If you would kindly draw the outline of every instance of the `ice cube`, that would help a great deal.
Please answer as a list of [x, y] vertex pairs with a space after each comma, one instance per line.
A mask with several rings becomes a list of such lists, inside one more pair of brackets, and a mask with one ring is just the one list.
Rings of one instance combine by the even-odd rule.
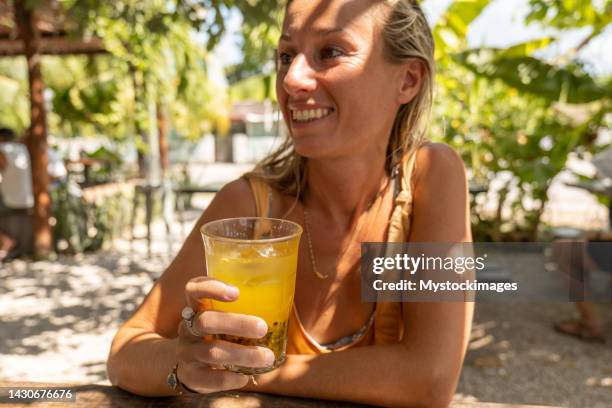
[[247, 246], [249, 247], [242, 247], [240, 251], [240, 255], [236, 258], [240, 258], [243, 260], [251, 260], [259, 257], [258, 251], [254, 248], [251, 246]]
[[230, 262], [234, 260], [239, 259], [243, 256], [241, 251], [237, 250], [227, 250], [223, 253], [222, 262]]
[[277, 256], [277, 254], [274, 247], [272, 246], [268, 246], [264, 247], [259, 247], [256, 249], [258, 254], [263, 257], [267, 257], [265, 258]]

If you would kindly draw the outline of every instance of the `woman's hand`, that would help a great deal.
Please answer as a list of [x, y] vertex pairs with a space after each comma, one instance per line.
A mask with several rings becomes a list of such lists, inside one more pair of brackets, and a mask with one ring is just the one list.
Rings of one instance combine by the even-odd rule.
[[[228, 371], [222, 368], [226, 365], [236, 365], [250, 367], [266, 367], [272, 364], [275, 357], [273, 352], [266, 347], [240, 345], [217, 339], [210, 335], [223, 334], [252, 338], [261, 338], [267, 333], [268, 328], [264, 320], [255, 316], [207, 310], [196, 314], [191, 331], [182, 320], [179, 329], [179, 340], [177, 346], [178, 368], [177, 375], [181, 382], [190, 389], [202, 393], [208, 393], [241, 388], [249, 382], [249, 376]], [[213, 278], [199, 277], [191, 280], [184, 286], [187, 303], [196, 311], [203, 300], [210, 299], [221, 301], [235, 301], [239, 295], [238, 289]]]

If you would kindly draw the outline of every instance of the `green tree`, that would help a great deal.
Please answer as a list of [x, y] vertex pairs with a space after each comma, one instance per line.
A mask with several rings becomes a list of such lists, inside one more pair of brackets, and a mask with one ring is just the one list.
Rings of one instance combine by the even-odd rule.
[[29, 109], [27, 96], [28, 90], [27, 70], [25, 65], [25, 61], [15, 58], [0, 59], [0, 125], [12, 128], [19, 134], [23, 133], [29, 125]]
[[[155, 119], [160, 130], [167, 129], [167, 112], [190, 135], [200, 134], [205, 129], [227, 129], [227, 105], [224, 94], [211, 83], [207, 74], [207, 52], [215, 46], [225, 30], [224, 16], [232, 8], [240, 8], [247, 24], [266, 21], [277, 6], [277, 2], [250, 0], [178, 0], [173, 2], [125, 0], [110, 2], [98, 0], [58, 0], [56, 9], [72, 35], [79, 37], [96, 36], [102, 39], [112, 58], [106, 58], [55, 60], [48, 69], [41, 65], [40, 51], [35, 21], [36, 9], [43, 6], [40, 0], [15, 0], [8, 3], [15, 8], [16, 24], [24, 40], [29, 70], [29, 91], [32, 107], [29, 113], [34, 116], [27, 143], [32, 153], [36, 198], [35, 237], [37, 252], [43, 255], [50, 249], [49, 216], [49, 203], [45, 162], [47, 123], [43, 98], [44, 81], [41, 71], [49, 72], [54, 93], [53, 105], [57, 113], [49, 121], [51, 125], [69, 134], [103, 132], [120, 139], [133, 135], [142, 157], [147, 149], [146, 134], [155, 128]], [[16, 99], [27, 93], [14, 69], [0, 66], [0, 90], [10, 90], [2, 96], [14, 95]], [[19, 129], [31, 125], [19, 111], [7, 112], [3, 105], [0, 115], [4, 122]], [[68, 81], [62, 80], [59, 75], [67, 69], [74, 76]], [[206, 46], [201, 46], [201, 35], [205, 36]], [[157, 109], [156, 117], [151, 114], [153, 105]], [[8, 104], [20, 107], [18, 103]]]
[[[556, 38], [544, 38], [500, 49], [487, 48], [467, 49], [466, 35], [469, 25], [487, 5], [488, 1], [454, 1], [434, 28], [438, 50], [438, 94], [435, 110], [434, 133], [459, 149], [478, 182], [488, 184], [493, 180], [503, 180], [503, 185], [497, 193], [496, 209], [492, 215], [475, 214], [475, 233], [481, 239], [515, 239], [536, 240], [541, 226], [541, 217], [548, 199], [548, 190], [552, 180], [564, 167], [570, 152], [592, 153], [599, 149], [593, 142], [598, 129], [605, 126], [611, 108], [609, 80], [591, 77], [578, 58], [578, 51], [599, 35], [610, 22], [610, 1], [598, 9], [587, 1], [560, 1], [532, 0], [526, 23], [535, 23], [560, 30], [589, 26], [591, 30], [575, 49], [547, 61], [536, 52], [557, 42]], [[579, 106], [589, 117], [580, 122], [565, 114], [567, 105]]]

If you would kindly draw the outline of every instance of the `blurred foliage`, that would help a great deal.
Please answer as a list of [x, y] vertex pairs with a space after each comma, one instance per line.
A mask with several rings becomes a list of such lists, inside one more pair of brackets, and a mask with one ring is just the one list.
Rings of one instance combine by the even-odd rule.
[[590, 27], [593, 33], [598, 34], [610, 23], [612, 11], [612, 1], [608, 0], [529, 0], [530, 11], [526, 18], [526, 23], [538, 22], [550, 27], [562, 29], [570, 29], [580, 27]]
[[51, 107], [48, 119], [51, 134], [72, 137], [105, 134], [117, 141], [126, 141], [131, 130], [132, 104], [132, 90], [125, 70], [120, 61], [108, 55], [93, 56], [45, 57], [43, 68], [46, 88], [52, 91]]
[[50, 192], [53, 218], [51, 222], [55, 251], [59, 253], [78, 253], [97, 250], [101, 248], [106, 231], [112, 223], [105, 223], [102, 214], [98, 212], [96, 206], [85, 201], [79, 186], [70, 181], [57, 184]]
[[437, 63], [441, 63], [449, 53], [463, 51], [467, 46], [467, 33], [470, 25], [481, 13], [489, 4], [490, 0], [454, 0], [442, 15], [432, 30], [436, 46], [435, 55]]
[[123, 180], [123, 176], [126, 170], [122, 168], [124, 162], [119, 152], [110, 149], [104, 146], [102, 146], [92, 152], [81, 152], [81, 158], [90, 160], [90, 164], [84, 174], [85, 178], [84, 182], [79, 184], [83, 187], [89, 185], [95, 185]]
[[[263, 34], [270, 30], [269, 39], [273, 38], [279, 2], [266, 0], [178, 0], [170, 2], [162, 0], [139, 1], [135, 0], [120, 0], [111, 2], [99, 0], [59, 0], [57, 4], [61, 15], [65, 16], [75, 36], [96, 36], [101, 38], [109, 55], [98, 55], [91, 57], [45, 57], [43, 65], [45, 82], [53, 92], [52, 111], [49, 120], [51, 133], [70, 136], [80, 135], [105, 134], [117, 140], [134, 140], [139, 148], [146, 149], [145, 136], [152, 127], [151, 102], [170, 116], [168, 120], [180, 135], [193, 139], [214, 130], [223, 135], [229, 128], [227, 90], [212, 79], [208, 69], [212, 50], [226, 31], [225, 20], [231, 9], [237, 9], [242, 15], [248, 44], [254, 43]], [[22, 61], [17, 58], [3, 60], [0, 64], [0, 123], [21, 131], [29, 126], [28, 109], [27, 72]], [[29, 8], [41, 7], [40, 1], [26, 2]]]
[[226, 76], [230, 85], [230, 101], [235, 102], [245, 100], [258, 100], [269, 99], [276, 102], [275, 88], [276, 52], [277, 42], [279, 38], [285, 1], [263, 1], [267, 4], [265, 20], [258, 18], [257, 13], [252, 10], [247, 13], [243, 12], [244, 18], [242, 26], [242, 34], [241, 49], [243, 57], [240, 63], [226, 68]]
[[275, 70], [275, 64], [274, 66], [276, 43], [280, 35], [280, 12], [283, 8], [277, 8], [274, 13], [276, 22], [272, 24], [265, 22], [257, 22], [254, 24], [242, 24], [243, 34], [241, 45], [243, 57], [242, 61], [238, 64], [227, 68], [226, 73], [229, 83], [232, 84], [249, 77], [260, 74], [267, 76], [272, 75]]
[[537, 240], [542, 227], [541, 218], [548, 200], [548, 191], [553, 179], [565, 166], [571, 152], [587, 157], [608, 146], [596, 146], [595, 141], [599, 129], [611, 126], [611, 79], [591, 77], [578, 57], [580, 51], [610, 24], [610, 2], [599, 8], [586, 1], [574, 0], [529, 0], [530, 12], [525, 22], [561, 30], [588, 26], [592, 29], [576, 47], [553, 59], [543, 59], [538, 52], [556, 43], [558, 39], [547, 37], [499, 49], [486, 48], [468, 49], [466, 39], [467, 27], [487, 5], [488, 1], [457, 1], [453, 2], [434, 28], [437, 42], [438, 93], [434, 111], [433, 135], [455, 147], [462, 155], [472, 174], [472, 183], [490, 190], [476, 199], [478, 203], [473, 212], [474, 235], [477, 240]]
[[[149, 101], [163, 98], [173, 116], [169, 119], [180, 125], [182, 134], [194, 138], [218, 125], [223, 126], [227, 115], [227, 105], [224, 100], [224, 94], [209, 79], [206, 69], [206, 54], [186, 25], [179, 22], [170, 26], [171, 34], [161, 33], [156, 21], [160, 2], [111, 2], [65, 1], [60, 3], [72, 20], [81, 23], [86, 35], [96, 35], [101, 37], [109, 54], [90, 56], [45, 56], [43, 62], [43, 74], [46, 86], [52, 91], [52, 103], [49, 116], [50, 133], [65, 136], [75, 136], [104, 134], [117, 141], [131, 140], [150, 128]], [[10, 103], [0, 103], [0, 123], [20, 129], [29, 127], [27, 71], [19, 59], [2, 60], [0, 67], [0, 93], [19, 107], [26, 107], [15, 112]], [[144, 147], [143, 140], [137, 140], [137, 145]], [[117, 10], [123, 10], [123, 16], [116, 15]]]
[[26, 95], [28, 95], [27, 68], [25, 60], [18, 58], [4, 58], [0, 60], [0, 126], [9, 127], [15, 130], [18, 134], [22, 134], [29, 126], [29, 102]]
[[275, 88], [276, 74], [269, 75], [257, 74], [244, 79], [236, 83], [232, 84], [229, 88], [229, 97], [232, 102], [251, 100], [260, 100], [269, 99], [274, 102], [276, 102], [276, 95]]
[[121, 236], [130, 225], [130, 217], [132, 213], [132, 196], [119, 191], [102, 199], [97, 203], [87, 202], [83, 197], [83, 191], [80, 186], [69, 178], [55, 185], [50, 191], [51, 197], [53, 218], [51, 222], [54, 246], [57, 253], [67, 253], [72, 254], [100, 250], [104, 244], [116, 237]]
[[[472, 50], [452, 55], [455, 61], [481, 77], [493, 80], [500, 80], [521, 92], [543, 97], [547, 100], [575, 104], [592, 102], [609, 96], [611, 83], [601, 86], [596, 83], [594, 79], [590, 77], [578, 63], [569, 63], [563, 67], [558, 67], [527, 55], [513, 57], [501, 49], [482, 48], [477, 50]], [[526, 51], [529, 44], [523, 44]]]
[[[132, 90], [124, 105], [133, 120], [132, 134], [141, 139], [151, 126], [151, 102], [171, 115], [169, 119], [184, 137], [197, 138], [214, 128], [226, 128], [228, 106], [225, 97], [225, 92], [209, 79], [206, 45], [197, 35], [196, 27], [210, 33], [208, 46], [216, 44], [217, 38], [213, 33], [223, 25], [216, 16], [211, 23], [203, 4], [187, 2], [171, 3], [161, 0], [143, 2], [127, 0], [108, 2], [96, 0], [64, 1], [68, 15], [80, 24], [80, 31], [102, 38], [106, 49], [119, 63], [115, 71], [115, 84], [128, 80], [124, 90]], [[137, 140], [141, 147], [145, 145], [144, 140]], [[99, 78], [102, 89], [104, 78]]]

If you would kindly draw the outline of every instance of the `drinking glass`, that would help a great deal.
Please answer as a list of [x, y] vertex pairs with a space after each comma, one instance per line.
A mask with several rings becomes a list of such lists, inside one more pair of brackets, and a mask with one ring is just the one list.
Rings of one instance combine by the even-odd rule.
[[232, 302], [212, 301], [213, 309], [218, 311], [254, 315], [264, 319], [268, 326], [268, 332], [262, 339], [255, 339], [221, 334], [215, 335], [219, 339], [243, 345], [255, 345], [270, 348], [274, 353], [275, 359], [272, 365], [264, 368], [253, 368], [227, 364], [226, 369], [247, 375], [260, 374], [278, 368], [286, 359], [286, 352], [288, 321], [293, 303], [296, 277], [298, 248], [302, 230], [300, 225], [286, 220], [258, 217], [243, 217], [212, 221], [201, 227], [205, 251], [207, 272], [209, 276], [238, 287], [240, 292], [237, 300]]

